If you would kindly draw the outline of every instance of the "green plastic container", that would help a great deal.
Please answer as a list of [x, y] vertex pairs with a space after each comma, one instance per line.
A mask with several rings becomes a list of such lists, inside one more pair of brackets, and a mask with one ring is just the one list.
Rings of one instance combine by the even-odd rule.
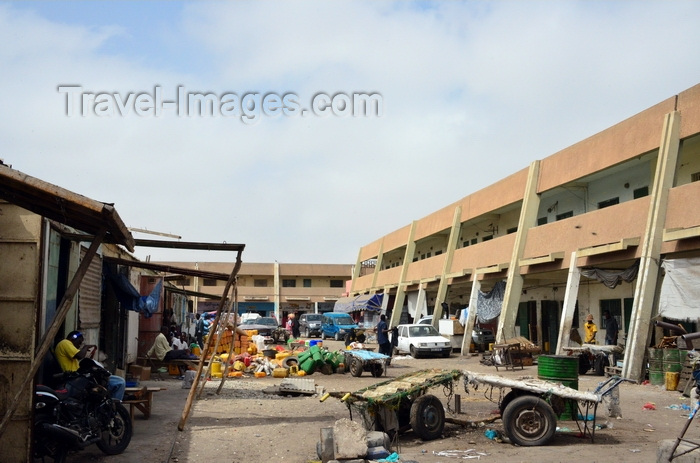
[[678, 349], [662, 349], [663, 353], [663, 358], [664, 364], [669, 363], [680, 363], [680, 350]]
[[665, 373], [662, 371], [651, 371], [650, 369], [649, 374], [649, 378], [650, 384], [655, 385], [664, 385], [665, 383]]
[[682, 370], [682, 365], [679, 363], [666, 363], [666, 361], [663, 365], [663, 372], [681, 372]]
[[310, 352], [313, 359], [318, 362], [323, 360], [323, 356], [319, 347], [317, 346], [313, 346], [309, 348], [309, 352]]
[[307, 359], [311, 358], [311, 354], [308, 350], [303, 352], [302, 352], [299, 354], [297, 356], [298, 359], [300, 364], [307, 360]]
[[[546, 355], [542, 355], [538, 357], [538, 378], [544, 380], [559, 383], [567, 387], [578, 390], [578, 356]], [[562, 420], [572, 420], [577, 410], [576, 402], [567, 400], [565, 408], [558, 418]]]
[[664, 349], [648, 348], [648, 354], [650, 361], [653, 360], [663, 360], [663, 353]]
[[306, 374], [312, 374], [315, 370], [315, 365], [316, 363], [313, 358], [309, 357], [304, 362], [300, 363], [300, 369], [306, 372]]

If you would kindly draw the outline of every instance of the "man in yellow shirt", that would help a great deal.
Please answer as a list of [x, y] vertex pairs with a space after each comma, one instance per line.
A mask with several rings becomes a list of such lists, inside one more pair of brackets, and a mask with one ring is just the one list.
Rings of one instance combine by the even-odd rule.
[[[56, 359], [64, 372], [78, 371], [79, 366], [79, 360], [85, 357], [89, 346], [84, 344], [84, 336], [78, 331], [73, 331], [68, 334], [66, 338], [58, 343], [54, 352]], [[112, 398], [122, 400], [124, 395], [125, 387], [125, 380], [119, 376], [110, 375], [107, 387], [111, 394]]]
[[593, 321], [593, 314], [588, 314], [586, 323], [584, 325], [584, 330], [585, 334], [584, 343], [589, 344], [597, 344], [595, 337], [598, 330], [597, 327]]

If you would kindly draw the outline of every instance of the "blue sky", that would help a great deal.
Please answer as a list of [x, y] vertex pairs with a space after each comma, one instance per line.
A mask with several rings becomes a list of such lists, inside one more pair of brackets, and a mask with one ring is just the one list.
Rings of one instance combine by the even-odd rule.
[[[0, 2], [0, 158], [16, 169], [97, 200], [113, 203], [128, 226], [181, 235], [183, 240], [246, 243], [244, 260], [252, 262], [354, 263], [359, 247], [488, 185], [694, 85], [700, 81], [699, 2], [534, 1], [448, 2], [291, 2]], [[125, 97], [161, 89], [166, 99], [173, 99], [179, 87], [220, 97], [226, 93], [295, 94], [306, 110], [317, 93], [379, 93], [383, 101], [382, 117], [261, 116], [254, 125], [223, 115], [179, 117], [173, 110], [156, 116], [121, 115], [67, 117], [62, 85], [80, 85], [84, 92]], [[228, 254], [145, 249], [136, 254], [156, 260], [222, 261], [232, 258]]]

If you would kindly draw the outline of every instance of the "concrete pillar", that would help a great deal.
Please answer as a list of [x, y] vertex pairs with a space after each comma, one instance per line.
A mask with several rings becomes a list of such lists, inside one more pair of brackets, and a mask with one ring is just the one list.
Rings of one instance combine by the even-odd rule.
[[281, 292], [280, 285], [280, 268], [279, 264], [276, 260], [273, 267], [274, 276], [273, 274], [273, 281], [274, 289], [273, 294], [274, 310], [274, 314], [277, 320], [281, 320], [280, 313], [280, 296]]
[[415, 245], [414, 234], [417, 221], [413, 221], [410, 228], [406, 246], [402, 269], [398, 284], [397, 292], [392, 311], [392, 316], [388, 325], [391, 327], [398, 325], [400, 321], [401, 314], [405, 300], [406, 277], [410, 263], [412, 262], [415, 252]]
[[643, 238], [639, 272], [635, 289], [629, 335], [622, 374], [628, 379], [641, 380], [644, 370], [644, 356], [649, 340], [654, 300], [658, 279], [660, 260], [660, 252], [666, 215], [669, 189], [673, 186], [677, 165], [679, 146], [680, 114], [677, 110], [665, 116], [656, 169], [651, 194], [649, 211], [645, 233]]
[[438, 328], [438, 321], [442, 316], [443, 309], [441, 304], [445, 301], [448, 287], [448, 283], [446, 275], [450, 272], [454, 255], [459, 237], [462, 210], [461, 206], [457, 206], [454, 212], [453, 221], [447, 247], [445, 260], [443, 266], [438, 289], [435, 301], [435, 305], [433, 314], [433, 326]]
[[497, 342], [503, 342], [507, 336], [515, 333], [515, 326], [523, 285], [523, 279], [521, 275], [519, 262], [523, 253], [527, 239], [527, 233], [530, 228], [535, 226], [537, 222], [537, 216], [540, 200], [537, 190], [537, 185], [539, 177], [540, 161], [538, 160], [530, 164], [518, 226], [508, 271], [505, 293], [496, 336]]
[[468, 315], [465, 327], [465, 332], [461, 352], [462, 357], [468, 353], [471, 342], [471, 334], [475, 324], [477, 313], [477, 309], [478, 295], [481, 288], [481, 283], [478, 279], [478, 274], [473, 274], [473, 283], [469, 301], [469, 308]]
[[580, 281], [581, 270], [577, 265], [577, 253], [572, 251], [571, 255], [564, 300], [556, 353], [558, 355], [564, 355], [563, 347], [568, 347], [570, 340], [570, 334], [573, 324], [573, 316], [574, 316]]

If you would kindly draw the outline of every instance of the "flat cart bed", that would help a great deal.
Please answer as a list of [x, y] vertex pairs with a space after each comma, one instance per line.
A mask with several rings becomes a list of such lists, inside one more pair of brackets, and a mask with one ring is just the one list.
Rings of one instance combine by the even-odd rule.
[[554, 382], [537, 379], [513, 379], [500, 376], [464, 371], [465, 391], [472, 387], [475, 391], [482, 385], [491, 388], [511, 388], [510, 392], [501, 399], [500, 408], [506, 433], [511, 440], [521, 446], [545, 445], [553, 436], [556, 429], [556, 410], [561, 414], [567, 404], [575, 404], [575, 412], [571, 415], [583, 437], [589, 437], [593, 443], [595, 435], [597, 405], [602, 402], [604, 397], [613, 392], [625, 378], [613, 377], [600, 384], [593, 392], [580, 391]]
[[459, 370], [430, 369], [417, 371], [386, 381], [378, 383], [352, 393], [332, 393], [331, 395], [340, 398], [347, 405], [352, 419], [353, 410], [362, 417], [365, 428], [369, 430], [382, 430], [392, 435], [411, 429], [424, 440], [430, 440], [439, 437], [442, 433], [445, 421], [445, 411], [440, 399], [426, 392], [431, 388], [442, 386], [451, 391], [454, 383], [462, 374]]
[[376, 353], [372, 351], [364, 349], [345, 350], [345, 364], [353, 376], [360, 377], [364, 371], [368, 371], [375, 377], [381, 377], [386, 371], [390, 358], [390, 357], [383, 354]]

